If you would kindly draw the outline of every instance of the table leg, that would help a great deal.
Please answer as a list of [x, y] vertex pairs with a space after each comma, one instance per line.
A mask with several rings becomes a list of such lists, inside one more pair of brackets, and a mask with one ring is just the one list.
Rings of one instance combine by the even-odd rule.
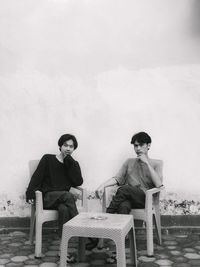
[[116, 240], [114, 240], [116, 244], [117, 260], [117, 267], [126, 267], [126, 261], [125, 246], [125, 237], [121, 236], [118, 237], [114, 239]]
[[68, 242], [71, 237], [65, 236], [63, 237], [62, 238], [61, 245], [60, 260], [60, 267], [67, 267], [67, 258], [68, 246]]

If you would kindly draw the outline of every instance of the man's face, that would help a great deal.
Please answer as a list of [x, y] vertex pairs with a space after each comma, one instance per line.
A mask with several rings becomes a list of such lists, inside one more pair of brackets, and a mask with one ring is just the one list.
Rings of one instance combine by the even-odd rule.
[[135, 141], [134, 146], [135, 154], [136, 152], [137, 156], [141, 156], [139, 155], [145, 154], [145, 155], [147, 154], [150, 147], [150, 144], [142, 143], [138, 143], [140, 142]]
[[73, 153], [74, 149], [74, 145], [73, 140], [70, 139], [70, 140], [65, 141], [61, 147], [60, 150], [64, 158], [66, 155], [71, 155]]

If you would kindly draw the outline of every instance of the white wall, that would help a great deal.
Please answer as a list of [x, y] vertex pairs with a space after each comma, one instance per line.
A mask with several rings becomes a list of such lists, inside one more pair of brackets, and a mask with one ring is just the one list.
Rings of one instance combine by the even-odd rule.
[[[199, 166], [200, 132], [199, 122], [200, 112], [200, 52], [199, 47], [200, 25], [199, 18], [200, 8], [199, 1], [184, 0], [150, 1], [141, 0], [129, 1], [92, 1], [52, 0], [38, 1], [28, 0], [16, 1], [0, 1], [0, 130], [1, 134], [0, 145], [0, 158], [1, 162], [0, 173], [1, 216], [8, 215], [23, 215], [24, 205], [23, 195], [29, 181], [27, 164], [29, 159], [39, 158], [45, 153], [58, 153], [57, 140], [61, 134], [70, 132], [76, 135], [79, 142], [79, 147], [73, 156], [80, 161], [86, 185], [91, 191], [104, 180], [115, 174], [124, 160], [133, 155], [133, 148], [130, 144], [131, 137], [135, 132], [143, 130], [149, 133], [153, 140], [150, 156], [164, 160], [164, 178], [167, 191], [195, 194], [199, 192], [200, 181], [198, 177]], [[10, 206], [9, 199], [12, 203], [12, 212]]]

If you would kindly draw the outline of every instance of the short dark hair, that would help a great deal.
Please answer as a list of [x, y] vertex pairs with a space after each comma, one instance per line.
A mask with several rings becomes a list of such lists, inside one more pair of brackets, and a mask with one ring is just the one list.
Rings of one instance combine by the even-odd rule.
[[133, 135], [131, 140], [131, 144], [134, 144], [136, 141], [140, 144], [146, 144], [144, 143], [149, 144], [152, 142], [151, 138], [147, 133], [143, 132], [138, 132], [140, 133], [137, 133]]
[[74, 135], [70, 134], [65, 134], [61, 136], [58, 141], [58, 146], [61, 147], [66, 141], [71, 140], [72, 140], [74, 145], [74, 149], [76, 149], [78, 147], [78, 143], [76, 137]]

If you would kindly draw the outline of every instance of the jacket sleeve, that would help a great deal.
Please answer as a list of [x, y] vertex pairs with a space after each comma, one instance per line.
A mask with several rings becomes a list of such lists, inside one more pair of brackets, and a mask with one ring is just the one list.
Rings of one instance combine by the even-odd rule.
[[68, 173], [68, 177], [70, 180], [72, 188], [73, 187], [79, 186], [82, 185], [83, 181], [81, 170], [78, 162], [74, 160], [71, 156], [66, 156], [64, 160], [64, 164], [67, 169]]
[[45, 170], [46, 164], [46, 159], [45, 154], [41, 159], [35, 171], [32, 176], [27, 189], [26, 192], [26, 200], [28, 203], [28, 200], [33, 199], [35, 199], [35, 192], [36, 190], [40, 190], [44, 177]]

